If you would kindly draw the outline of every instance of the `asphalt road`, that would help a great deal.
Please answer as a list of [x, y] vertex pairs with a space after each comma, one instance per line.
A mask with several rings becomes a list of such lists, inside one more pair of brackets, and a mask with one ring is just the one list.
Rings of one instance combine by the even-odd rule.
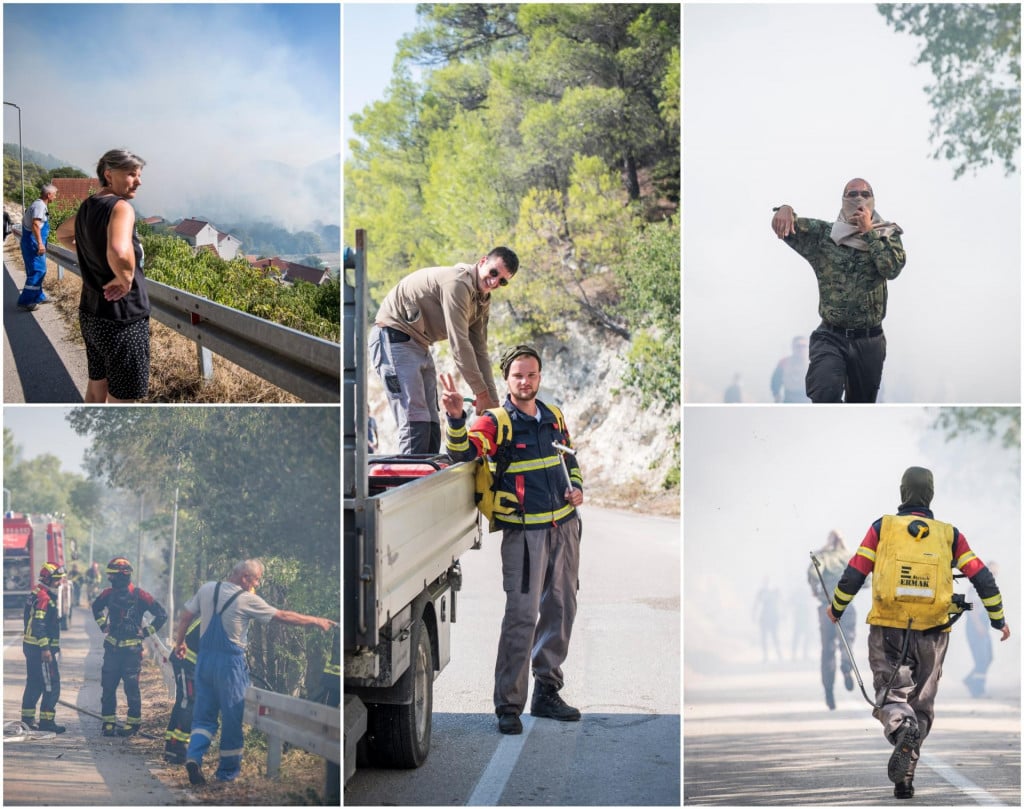
[[[98, 805], [131, 806], [172, 805], [188, 802], [184, 794], [174, 794], [152, 774], [143, 755], [132, 749], [131, 739], [101, 737], [100, 720], [58, 703], [55, 721], [68, 729], [64, 734], [47, 739], [5, 742], [3, 746], [3, 805], [93, 806]], [[102, 655], [101, 635], [86, 607], [73, 612], [71, 628], [61, 636], [61, 700], [99, 714]], [[19, 621], [5, 620], [4, 625], [3, 710], [5, 723], [19, 719], [25, 676]], [[121, 717], [124, 713], [123, 693], [119, 693]]]
[[680, 797], [680, 644], [680, 521], [642, 516], [584, 505], [579, 608], [568, 659], [563, 669], [567, 680], [561, 696], [584, 713], [579, 723], [562, 723], [525, 716], [523, 736], [502, 736], [498, 731], [492, 700], [494, 659], [504, 604], [500, 574], [499, 533], [486, 535], [484, 549], [467, 553], [462, 560], [464, 583], [458, 598], [451, 662], [435, 682], [432, 748], [426, 764], [416, 771], [359, 769], [345, 788], [344, 805], [494, 805], [679, 806]]
[[[20, 289], [25, 283], [24, 267], [13, 236], [9, 236], [5, 244], [3, 287], [4, 347], [4, 403], [81, 403], [88, 378], [84, 345], [74, 343], [66, 337], [68, 327], [54, 305], [44, 304], [31, 313], [19, 310], [16, 305]], [[48, 264], [47, 283], [56, 276], [56, 264]], [[51, 297], [58, 293], [47, 285], [47, 294]]]
[[686, 652], [697, 665], [686, 667], [684, 685], [684, 805], [751, 806], [809, 805], [1020, 806], [1020, 684], [993, 690], [990, 699], [971, 699], [959, 682], [945, 680], [940, 684], [934, 729], [924, 744], [915, 779], [915, 797], [910, 801], [897, 801], [885, 770], [892, 750], [860, 691], [846, 692], [838, 682], [837, 710], [828, 712], [823, 700], [819, 673], [814, 663], [753, 663], [730, 670], [702, 671], [699, 656]]

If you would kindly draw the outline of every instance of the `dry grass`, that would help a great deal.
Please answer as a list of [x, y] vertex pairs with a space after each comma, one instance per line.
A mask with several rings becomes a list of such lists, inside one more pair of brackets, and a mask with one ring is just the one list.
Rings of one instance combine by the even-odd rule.
[[225, 806], [266, 806], [323, 805], [325, 767], [323, 759], [298, 749], [286, 750], [282, 757], [280, 778], [266, 779], [266, 746], [263, 734], [248, 728], [241, 775], [232, 783], [220, 783], [211, 778], [219, 750], [218, 736], [206, 757], [205, 771], [209, 781], [206, 786], [196, 787], [190, 785], [185, 768], [163, 762], [164, 741], [163, 736], [174, 703], [169, 698], [157, 665], [147, 659], [143, 666], [140, 682], [143, 700], [143, 731], [154, 738], [132, 737], [126, 741], [147, 759], [152, 773], [168, 788], [188, 791], [190, 803]]
[[[297, 403], [300, 399], [217, 355], [213, 356], [214, 378], [208, 382], [199, 374], [196, 344], [155, 320], [151, 320], [151, 366], [149, 392], [143, 403]], [[62, 280], [58, 280], [52, 262], [44, 283], [46, 294], [52, 298], [67, 327], [69, 339], [81, 345], [82, 341], [77, 315], [81, 286], [80, 277], [66, 271]], [[16, 244], [9, 260], [20, 260]]]

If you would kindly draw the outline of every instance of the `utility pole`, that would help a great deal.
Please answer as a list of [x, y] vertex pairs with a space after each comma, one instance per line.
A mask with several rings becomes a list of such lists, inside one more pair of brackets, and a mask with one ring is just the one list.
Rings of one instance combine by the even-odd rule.
[[14, 107], [18, 113], [19, 150], [21, 173], [21, 186], [22, 206], [23, 214], [25, 209], [25, 191], [24, 170], [23, 147], [22, 136], [21, 113], [20, 107], [16, 104], [4, 101], [3, 104]]
[[167, 623], [169, 638], [173, 641], [173, 633], [175, 624], [174, 599], [175, 566], [178, 513], [180, 482], [181, 453], [179, 453], [176, 469], [176, 474], [172, 528], [172, 541], [171, 546], [168, 603], [168, 613], [169, 619]]
[[138, 546], [136, 564], [136, 584], [141, 587], [142, 577], [142, 549], [143, 531], [142, 527], [144, 515], [144, 493], [140, 493], [140, 513], [138, 529]]

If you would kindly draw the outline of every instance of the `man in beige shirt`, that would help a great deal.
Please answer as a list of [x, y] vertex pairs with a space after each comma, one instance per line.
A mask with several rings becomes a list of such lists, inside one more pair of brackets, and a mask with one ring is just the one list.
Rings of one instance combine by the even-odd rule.
[[474, 406], [478, 412], [500, 405], [487, 348], [487, 332], [492, 292], [500, 286], [506, 286], [518, 270], [518, 256], [508, 247], [496, 247], [476, 263], [420, 269], [403, 278], [386, 296], [376, 316], [369, 340], [370, 359], [381, 380], [397, 423], [400, 454], [432, 454], [440, 452], [441, 436], [437, 389], [437, 373], [430, 350], [433, 343], [448, 339], [457, 369], [475, 396]]

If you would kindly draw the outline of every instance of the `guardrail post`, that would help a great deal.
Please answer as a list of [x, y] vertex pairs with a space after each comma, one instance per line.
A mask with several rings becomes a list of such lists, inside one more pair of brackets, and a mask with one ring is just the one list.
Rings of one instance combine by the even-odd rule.
[[277, 778], [280, 773], [280, 769], [283, 747], [282, 737], [270, 735], [268, 738], [268, 744], [267, 767], [266, 777], [271, 778]]
[[212, 358], [212, 352], [199, 343], [196, 343], [197, 351], [197, 367], [199, 375], [201, 376], [205, 383], [212, 382], [214, 373]]

